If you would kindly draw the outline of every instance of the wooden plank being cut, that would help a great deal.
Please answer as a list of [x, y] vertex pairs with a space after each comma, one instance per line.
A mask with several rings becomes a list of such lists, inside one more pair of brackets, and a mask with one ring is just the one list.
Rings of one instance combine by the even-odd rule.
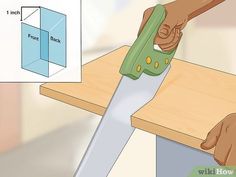
[[119, 69], [122, 62], [126, 54], [129, 47], [126, 46], [99, 58], [87, 64], [82, 67], [82, 83], [48, 83], [41, 85], [40, 90], [41, 94], [63, 102], [86, 110], [95, 113], [99, 115], [103, 115], [116, 88], [118, 84], [121, 77], [119, 73]]
[[[216, 124], [228, 114], [236, 111], [236, 76], [182, 61], [173, 58], [171, 70], [157, 94], [156, 97], [133, 115], [131, 120], [133, 126], [143, 130], [181, 143], [199, 149], [200, 144], [210, 130]], [[127, 45], [119, 49], [97, 59], [83, 66], [83, 74], [82, 83], [49, 83], [43, 84], [40, 88], [41, 94], [63, 102], [89, 111], [101, 115], [103, 115], [116, 88], [121, 77], [119, 73], [119, 69], [126, 54], [129, 48]], [[211, 153], [214, 151], [208, 151]]]

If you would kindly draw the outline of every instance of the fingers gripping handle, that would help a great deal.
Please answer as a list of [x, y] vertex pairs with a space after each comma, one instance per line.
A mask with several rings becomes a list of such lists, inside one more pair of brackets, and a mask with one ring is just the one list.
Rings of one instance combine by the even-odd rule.
[[137, 79], [142, 75], [140, 74], [145, 73], [152, 76], [157, 76], [164, 72], [170, 63], [175, 53], [176, 49], [173, 50], [169, 52], [163, 52], [159, 50], [155, 50], [154, 47], [154, 41], [156, 34], [165, 18], [166, 14], [165, 9], [162, 5], [157, 5], [154, 9], [153, 13], [152, 14], [146, 24], [143, 30], [130, 49], [124, 60], [122, 65], [120, 69], [120, 73], [133, 79]]

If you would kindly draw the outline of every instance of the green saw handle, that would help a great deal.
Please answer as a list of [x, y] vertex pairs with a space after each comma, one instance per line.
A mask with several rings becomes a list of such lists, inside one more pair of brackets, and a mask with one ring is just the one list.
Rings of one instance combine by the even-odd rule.
[[145, 73], [152, 76], [157, 76], [161, 74], [167, 68], [171, 61], [176, 51], [176, 49], [173, 50], [169, 52], [165, 52], [159, 51], [154, 49], [154, 40], [157, 33], [160, 27], [166, 16], [166, 12], [164, 6], [157, 4], [153, 12], [141, 33], [132, 46], [128, 52], [126, 56], [120, 69], [120, 73], [123, 75], [127, 76], [135, 80], [139, 78], [143, 72], [144, 73]]

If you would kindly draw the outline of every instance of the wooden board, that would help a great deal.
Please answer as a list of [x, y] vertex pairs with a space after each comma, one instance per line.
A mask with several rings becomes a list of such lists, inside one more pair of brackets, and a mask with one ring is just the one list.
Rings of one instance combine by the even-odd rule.
[[[200, 150], [200, 144], [210, 130], [216, 124], [228, 114], [236, 111], [236, 76], [228, 74], [211, 69], [189, 63], [175, 59], [172, 62], [172, 68], [158, 93], [154, 99], [132, 116], [132, 125], [137, 128], [181, 143], [195, 148]], [[121, 48], [95, 60], [83, 66], [83, 72], [82, 83], [49, 83], [43, 84], [40, 88], [40, 93], [46, 96], [100, 115], [103, 115], [118, 83], [121, 77], [119, 70], [121, 64], [129, 48], [127, 45]], [[210, 153], [214, 152], [211, 149]]]

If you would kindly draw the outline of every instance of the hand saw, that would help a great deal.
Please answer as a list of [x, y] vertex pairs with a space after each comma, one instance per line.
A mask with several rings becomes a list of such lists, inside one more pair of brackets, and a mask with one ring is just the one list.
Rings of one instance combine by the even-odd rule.
[[120, 73], [123, 75], [117, 88], [101, 121], [77, 170], [74, 177], [106, 177], [109, 173], [135, 129], [135, 128], [131, 126], [131, 116], [153, 98], [160, 87], [170, 68], [170, 63], [175, 53], [175, 49], [169, 52], [156, 51], [153, 44], [155, 36], [166, 16], [165, 8], [161, 5], [157, 5], [141, 33], [128, 52], [120, 69]]

